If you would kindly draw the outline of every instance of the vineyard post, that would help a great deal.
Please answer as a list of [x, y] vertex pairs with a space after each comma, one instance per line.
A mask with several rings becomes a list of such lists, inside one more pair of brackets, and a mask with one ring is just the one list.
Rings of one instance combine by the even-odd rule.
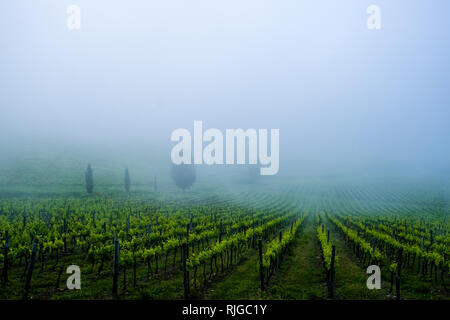
[[128, 242], [129, 238], [130, 224], [130, 214], [127, 215], [126, 228], [126, 239]]
[[36, 237], [33, 244], [32, 251], [30, 261], [28, 268], [25, 286], [23, 298], [25, 300], [27, 299], [30, 287], [31, 280], [34, 266], [36, 258], [36, 254], [38, 242], [38, 240]]
[[60, 266], [59, 271], [58, 269], [58, 274], [55, 286], [55, 289], [58, 289], [59, 287], [61, 277], [63, 270], [63, 266]]
[[329, 243], [330, 239], [330, 230], [327, 230], [327, 245]]
[[335, 245], [332, 245], [331, 259], [330, 268], [330, 297], [333, 298], [334, 298], [334, 292], [335, 282], [334, 284], [335, 278], [335, 249], [336, 249]]
[[184, 299], [188, 299], [189, 293], [189, 277], [186, 266], [187, 252], [187, 244], [185, 243], [183, 243], [182, 248], [182, 257], [183, 275], [184, 293], [183, 297]]
[[66, 254], [67, 250], [67, 241], [66, 237], [67, 231], [67, 212], [65, 216], [64, 214], [63, 225], [63, 230], [64, 234], [63, 238], [64, 246], [64, 251]]
[[150, 248], [151, 244], [151, 242], [150, 238], [152, 225], [150, 223], [147, 229], [147, 248]]
[[8, 230], [6, 230], [5, 236], [4, 255], [4, 265], [2, 273], [2, 277], [5, 284], [6, 283], [8, 282], [8, 260], [9, 242], [9, 237]]
[[375, 252], [376, 246], [376, 239], [374, 236], [372, 239], [372, 254], [376, 253]]
[[258, 243], [259, 249], [259, 261], [260, 269], [259, 267], [260, 279], [260, 286], [262, 291], [264, 291], [265, 290], [264, 281], [263, 261], [262, 256], [263, 256], [262, 247], [262, 238], [260, 238]]
[[[230, 264], [232, 267], [233, 263], [233, 245], [231, 245], [230, 248]], [[223, 265], [223, 262], [222, 263]]]
[[114, 242], [114, 247], [113, 266], [113, 286], [112, 293], [114, 297], [116, 297], [118, 292], [118, 288], [119, 268], [119, 243], [118, 239], [115, 239]]
[[402, 264], [402, 258], [403, 250], [401, 247], [398, 252], [397, 262], [396, 279], [396, 300], [400, 300], [400, 275]]
[[[281, 256], [281, 254], [277, 257], [276, 258], [276, 264], [277, 268], [279, 268], [281, 261], [282, 254]], [[279, 235], [279, 239], [280, 245], [281, 247], [282, 239], [282, 231], [280, 231]]]
[[[230, 249], [230, 263], [232, 267], [233, 264], [233, 244], [231, 244]], [[234, 233], [233, 229], [231, 229], [231, 237], [233, 237]], [[237, 261], [237, 256], [236, 259]]]
[[347, 229], [346, 236], [346, 242], [348, 242], [349, 238], [348, 239], [349, 224], [349, 219], [347, 216], [346, 227], [346, 231]]
[[186, 227], [187, 229], [186, 242], [186, 246], [185, 259], [187, 259], [189, 255], [189, 240], [190, 228], [190, 224], [188, 223]]

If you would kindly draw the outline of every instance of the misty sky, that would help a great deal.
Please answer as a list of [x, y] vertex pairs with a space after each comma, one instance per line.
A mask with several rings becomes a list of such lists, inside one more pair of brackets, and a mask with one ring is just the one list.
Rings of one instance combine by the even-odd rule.
[[[327, 0], [168, 0], [128, 1], [104, 0], [2, 0], [0, 4], [0, 148], [11, 153], [23, 146], [83, 145], [89, 141], [89, 148], [141, 146], [160, 152], [159, 159], [170, 159], [170, 132], [182, 126], [193, 131], [193, 120], [202, 120], [206, 128], [280, 128], [280, 173], [296, 163], [298, 171], [309, 171], [312, 167], [332, 169], [359, 167], [376, 168], [390, 167], [437, 173], [448, 172], [450, 160], [449, 143], [450, 95], [450, 1]], [[380, 5], [382, 12], [382, 29], [375, 31], [366, 28], [366, 8], [371, 4]], [[68, 31], [66, 9], [71, 3], [81, 6], [81, 30]]]

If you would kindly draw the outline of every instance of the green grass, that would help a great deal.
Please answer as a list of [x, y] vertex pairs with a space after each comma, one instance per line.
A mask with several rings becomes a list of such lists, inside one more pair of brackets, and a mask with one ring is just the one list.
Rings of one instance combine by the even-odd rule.
[[206, 299], [225, 300], [232, 299], [236, 300], [245, 299], [257, 298], [260, 288], [258, 263], [258, 254], [256, 250], [250, 250], [247, 257], [235, 266], [233, 270], [220, 281], [213, 284], [211, 286], [207, 291], [203, 298]]
[[[336, 299], [361, 300], [378, 300], [395, 299], [395, 284], [393, 290], [393, 294], [389, 294], [390, 282], [390, 277], [387, 272], [382, 272], [382, 282], [380, 290], [371, 290], [367, 289], [366, 282], [367, 278], [366, 271], [358, 259], [353, 253], [349, 246], [347, 246], [341, 234], [339, 234], [329, 221], [325, 219], [324, 224], [326, 228], [330, 230], [330, 236], [331, 240], [336, 246], [336, 253], [340, 262], [336, 268]], [[416, 300], [443, 299], [448, 299], [448, 293], [441, 291], [433, 291], [433, 286], [429, 280], [423, 279], [410, 270], [403, 270], [401, 277], [401, 299]]]
[[336, 299], [358, 300], [365, 299], [375, 300], [380, 299], [389, 299], [388, 292], [389, 284], [383, 281], [380, 290], [372, 290], [368, 289], [366, 283], [368, 276], [365, 269], [358, 263], [358, 259], [352, 252], [350, 248], [345, 244], [345, 240], [335, 230], [329, 221], [325, 220], [324, 224], [326, 229], [330, 231], [330, 240], [336, 247], [336, 254], [338, 257], [338, 263], [336, 267]]
[[[217, 274], [204, 287], [200, 286], [198, 290], [192, 290], [192, 299], [329, 299], [325, 281], [325, 272], [322, 265], [315, 229], [314, 217], [311, 215], [297, 234], [295, 239], [284, 257], [281, 265], [269, 281], [266, 291], [261, 292], [260, 288], [258, 266], [258, 252], [253, 249], [248, 250], [230, 270]], [[206, 199], [213, 203], [224, 199], [244, 203], [251, 194], [257, 198], [259, 191], [268, 192], [266, 186], [248, 188], [253, 193], [240, 197], [226, 189], [214, 188], [208, 189], [205, 184], [199, 184], [184, 194], [169, 184], [161, 182], [158, 193], [154, 193], [151, 186], [136, 186], [130, 195], [125, 195], [120, 184], [113, 187], [98, 185], [93, 196], [84, 195], [84, 185], [60, 185], [56, 184], [40, 188], [38, 193], [34, 187], [20, 186], [15, 189], [8, 186], [0, 186], [0, 198], [22, 200], [38, 200], [42, 197], [50, 197], [56, 199], [77, 199], [82, 201], [92, 197], [101, 197], [125, 201], [147, 199], [160, 203], [174, 199], [185, 204], [196, 203], [198, 199]], [[96, 270], [92, 271], [90, 265], [83, 254], [78, 254], [62, 256], [57, 267], [53, 270], [54, 260], [47, 261], [45, 271], [41, 272], [41, 264], [37, 261], [31, 284], [30, 299], [112, 299], [112, 264], [111, 260], [105, 262], [104, 270], [98, 276]], [[299, 193], [302, 203], [313, 214], [327, 208], [361, 210], [385, 211], [387, 215], [396, 212], [406, 212], [412, 214], [435, 212], [442, 214], [430, 201], [424, 201], [423, 206], [419, 206], [418, 198], [409, 206], [410, 199], [405, 196], [400, 203], [383, 200], [382, 193], [367, 191], [366, 198], [361, 199], [357, 196], [336, 194], [330, 191], [330, 197], [323, 191], [328, 189], [320, 187], [317, 191], [313, 188], [302, 188]], [[368, 290], [366, 286], [367, 275], [364, 268], [331, 223], [325, 220], [325, 227], [331, 230], [331, 241], [336, 245], [339, 261], [336, 271], [336, 299], [394, 299], [388, 292], [390, 286], [388, 276], [384, 272], [382, 290]], [[179, 265], [173, 271], [170, 261], [169, 272], [147, 277], [147, 267], [143, 262], [137, 267], [137, 287], [132, 286], [132, 267], [127, 269], [127, 290], [122, 289], [123, 273], [119, 279], [119, 299], [183, 299], [183, 280]], [[449, 293], [444, 292], [440, 284], [433, 284], [428, 277], [424, 279], [413, 270], [402, 272], [402, 299], [449, 299]], [[18, 299], [22, 297], [25, 279], [22, 275], [24, 267], [14, 267], [10, 270], [9, 281], [6, 285], [0, 283], [0, 299]], [[71, 264], [78, 264], [82, 269], [82, 290], [68, 290], [65, 283], [68, 276], [64, 269]], [[59, 286], [55, 288], [59, 265], [64, 266]], [[273, 198], [283, 195], [284, 188], [278, 193]], [[197, 280], [202, 283], [201, 269]], [[160, 270], [164, 264], [160, 260]]]
[[302, 229], [297, 232], [297, 235], [292, 245], [289, 249], [288, 254], [284, 259], [280, 269], [274, 275], [271, 279], [267, 291], [261, 296], [265, 299], [300, 299], [304, 300], [315, 299], [322, 299], [326, 296], [324, 279], [322, 267], [320, 260], [318, 244], [315, 238], [315, 229], [312, 223], [312, 217], [308, 217]]

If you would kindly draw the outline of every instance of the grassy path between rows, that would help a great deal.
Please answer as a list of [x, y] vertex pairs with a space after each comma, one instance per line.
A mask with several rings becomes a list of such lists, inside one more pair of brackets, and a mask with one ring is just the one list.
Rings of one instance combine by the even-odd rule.
[[274, 275], [271, 279], [267, 291], [263, 293], [263, 298], [268, 299], [323, 299], [327, 296], [325, 280], [318, 245], [316, 238], [312, 214], [306, 220], [304, 226], [298, 231], [297, 236], [284, 259], [280, 269]]
[[[242, 256], [236, 265], [223, 273], [218, 273], [206, 287], [192, 292], [192, 299], [240, 300], [251, 299], [294, 299], [298, 300], [329, 299], [325, 281], [325, 272], [323, 268], [317, 239], [314, 215], [310, 215], [299, 230], [292, 244], [283, 258], [280, 268], [276, 270], [264, 292], [260, 291], [258, 251], [252, 248]], [[95, 272], [89, 270], [89, 266], [85, 262], [82, 266], [83, 281], [81, 290], [68, 291], [64, 289], [67, 276], [63, 273], [59, 286], [55, 288], [58, 268], [52, 269], [53, 263], [48, 262], [45, 272], [40, 272], [41, 265], [37, 264], [29, 298], [44, 299], [111, 299], [112, 278], [110, 272], [110, 262], [106, 263], [103, 272], [97, 276]], [[338, 261], [336, 272], [336, 290], [335, 299], [393, 299], [388, 292], [390, 285], [386, 278], [382, 279], [382, 290], [368, 290], [366, 284], [367, 278], [366, 271], [345, 241], [344, 237], [338, 233], [331, 222], [326, 217], [322, 216], [325, 228], [330, 231], [331, 242], [336, 246]], [[168, 274], [163, 273], [163, 259], [159, 263], [159, 274], [147, 278], [147, 266], [140, 264], [137, 270], [137, 286], [133, 289], [132, 280], [132, 267], [127, 268], [127, 290], [122, 289], [124, 274], [120, 273], [119, 286], [119, 299], [182, 299], [183, 287], [182, 275], [177, 261], [176, 269]], [[402, 299], [448, 299], [448, 295], [442, 292], [434, 292], [430, 281], [425, 281], [417, 275], [405, 271], [402, 275]], [[23, 271], [21, 267], [11, 269], [11, 280], [7, 287], [0, 288], [0, 297], [9, 297], [20, 298], [24, 284]], [[60, 265], [66, 266], [73, 262], [74, 256], [61, 256]], [[198, 282], [202, 282], [201, 271], [199, 271]], [[170, 262], [168, 270], [173, 269]], [[155, 270], [154, 261], [151, 270]]]
[[353, 253], [350, 247], [346, 245], [345, 240], [334, 228], [331, 222], [326, 217], [322, 216], [322, 218], [325, 228], [330, 231], [330, 237], [332, 242], [336, 247], [336, 254], [338, 257], [338, 264], [336, 270], [336, 289], [335, 298], [338, 299], [357, 300], [366, 299], [372, 300], [385, 299], [389, 299], [388, 293], [389, 283], [382, 281], [382, 285], [380, 290], [368, 290], [366, 282], [367, 284], [368, 275], [366, 275], [366, 270], [359, 265], [357, 257]]
[[256, 251], [252, 252], [245, 261], [236, 267], [233, 272], [221, 281], [213, 285], [204, 297], [206, 299], [323, 299], [326, 295], [323, 271], [321, 265], [317, 242], [315, 239], [315, 232], [311, 216], [305, 222], [305, 224], [298, 232], [294, 242], [285, 256], [280, 268], [278, 269], [270, 280], [267, 290], [261, 293], [260, 286], [258, 268], [258, 255]]
[[[393, 289], [393, 294], [389, 294], [390, 282], [387, 273], [383, 273], [381, 290], [368, 290], [365, 285], [368, 276], [366, 275], [357, 258], [353, 253], [350, 247], [346, 245], [343, 236], [337, 232], [332, 223], [328, 219], [324, 218], [325, 222], [325, 228], [330, 229], [332, 242], [336, 245], [339, 258], [344, 257], [340, 263], [341, 267], [336, 271], [337, 286], [343, 299], [395, 299], [395, 285]], [[415, 271], [407, 270], [403, 270], [401, 278], [401, 299], [411, 300], [418, 299], [448, 299], [450, 295], [443, 290], [440, 279], [438, 279], [439, 284], [430, 280], [429, 276], [425, 279]], [[362, 274], [356, 271], [360, 268]], [[350, 264], [347, 258], [351, 258]]]
[[[276, 270], [269, 282], [266, 291], [262, 292], [259, 287], [258, 254], [256, 250], [249, 252], [244, 259], [228, 273], [211, 286], [202, 298], [219, 300], [234, 299], [238, 300], [247, 299], [293, 299], [298, 300], [329, 299], [328, 291], [326, 287], [325, 272], [323, 268], [313, 215], [310, 215], [305, 222], [304, 226], [299, 230], [293, 243], [284, 257], [280, 268]], [[326, 217], [322, 217], [325, 228], [330, 231], [331, 242], [336, 246], [336, 253], [338, 257], [338, 262], [336, 270], [335, 300], [378, 300], [395, 299], [389, 292], [390, 283], [383, 278], [380, 290], [369, 290], [366, 285], [368, 276], [365, 269], [346, 243], [342, 235], [336, 231], [332, 224]], [[410, 299], [425, 298], [432, 298], [427, 287], [427, 293], [417, 294], [417, 288], [411, 291], [412, 287], [418, 286], [419, 281], [406, 281], [409, 283], [403, 285], [403, 298]]]
[[233, 270], [217, 282], [213, 283], [205, 293], [202, 299], [225, 300], [232, 299], [237, 300], [241, 300], [255, 298], [254, 295], [259, 292], [258, 254], [257, 250], [251, 250], [243, 260], [236, 266], [234, 266]]

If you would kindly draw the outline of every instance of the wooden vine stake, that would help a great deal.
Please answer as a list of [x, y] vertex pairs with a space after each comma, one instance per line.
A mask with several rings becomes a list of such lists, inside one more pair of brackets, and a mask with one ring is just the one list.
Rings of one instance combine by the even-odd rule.
[[396, 300], [400, 300], [400, 275], [402, 264], [402, 258], [403, 250], [401, 247], [398, 252], [397, 262], [396, 279]]
[[113, 286], [112, 291], [113, 297], [117, 297], [118, 293], [118, 288], [119, 268], [119, 243], [118, 239], [114, 239], [114, 246], [113, 265]]
[[33, 270], [35, 264], [38, 242], [37, 238], [35, 238], [32, 249], [32, 251], [29, 265], [28, 265], [26, 281], [24, 291], [23, 299], [26, 300], [28, 297], [31, 281]]
[[183, 243], [182, 248], [182, 258], [183, 276], [184, 292], [183, 297], [184, 299], [188, 299], [189, 295], [189, 275], [187, 269], [186, 264], [188, 249], [187, 243]]
[[262, 256], [263, 256], [262, 247], [262, 239], [260, 238], [258, 242], [259, 252], [259, 261], [260, 269], [259, 267], [260, 279], [260, 286], [262, 291], [264, 291], [265, 290], [264, 279], [263, 261]]
[[6, 230], [5, 236], [4, 255], [4, 264], [2, 272], [2, 279], [5, 285], [8, 281], [8, 261], [9, 243], [9, 237], [8, 230]]
[[59, 287], [61, 277], [64, 267], [62, 266], [60, 266], [58, 272], [57, 281], [56, 279], [55, 289], [58, 289]]
[[330, 286], [329, 284], [330, 290], [330, 297], [333, 298], [334, 298], [335, 283], [335, 249], [336, 249], [335, 245], [332, 245], [331, 259], [330, 266]]

